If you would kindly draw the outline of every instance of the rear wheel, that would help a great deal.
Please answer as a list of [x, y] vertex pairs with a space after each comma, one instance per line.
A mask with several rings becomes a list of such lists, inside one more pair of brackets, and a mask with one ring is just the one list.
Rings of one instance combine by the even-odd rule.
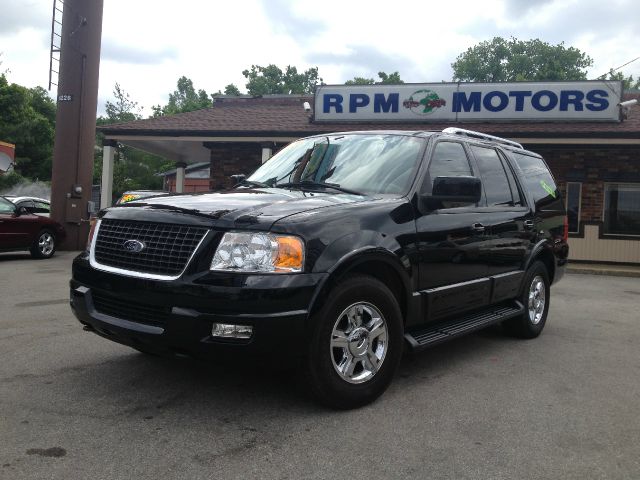
[[524, 305], [525, 311], [522, 316], [509, 320], [504, 323], [505, 328], [509, 333], [522, 338], [534, 338], [540, 335], [546, 323], [550, 302], [550, 283], [546, 266], [541, 261], [535, 261], [528, 270], [525, 279], [524, 288], [521, 300]]
[[313, 395], [324, 404], [334, 408], [345, 409], [358, 407], [371, 402], [384, 392], [389, 385], [401, 358], [403, 339], [402, 317], [396, 298], [384, 284], [375, 278], [362, 275], [355, 275], [347, 278], [334, 287], [323, 307], [313, 318], [314, 329], [307, 357], [305, 379]]
[[44, 231], [39, 232], [32, 245], [30, 251], [32, 257], [40, 259], [44, 259], [52, 257], [55, 251], [56, 247], [56, 240], [55, 235], [51, 232], [47, 230], [42, 230]]

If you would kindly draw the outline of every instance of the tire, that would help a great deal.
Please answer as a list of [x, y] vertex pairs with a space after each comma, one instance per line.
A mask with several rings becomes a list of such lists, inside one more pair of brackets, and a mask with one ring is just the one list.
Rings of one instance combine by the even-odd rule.
[[320, 311], [312, 317], [312, 333], [305, 364], [304, 378], [313, 396], [322, 403], [335, 409], [351, 409], [370, 403], [383, 393], [389, 386], [401, 359], [403, 344], [403, 327], [402, 316], [397, 300], [389, 289], [380, 281], [372, 277], [354, 274], [339, 282], [330, 292], [326, 301]]
[[525, 307], [525, 311], [523, 315], [507, 321], [503, 324], [509, 334], [522, 338], [530, 339], [538, 337], [542, 331], [546, 323], [550, 302], [550, 283], [548, 274], [545, 264], [539, 261], [535, 261], [527, 271], [523, 285], [524, 285], [521, 301]]
[[33, 258], [40, 259], [44, 259], [52, 257], [54, 255], [56, 248], [56, 237], [50, 230], [42, 230], [37, 235], [30, 249], [30, 252]]

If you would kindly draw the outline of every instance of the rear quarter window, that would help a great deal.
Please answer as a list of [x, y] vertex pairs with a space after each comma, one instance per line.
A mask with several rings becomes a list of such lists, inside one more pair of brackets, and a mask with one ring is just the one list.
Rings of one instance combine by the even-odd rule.
[[522, 173], [523, 180], [526, 187], [532, 196], [537, 209], [546, 208], [550, 208], [562, 210], [562, 203], [560, 193], [551, 173], [542, 158], [518, 153], [511, 151], [510, 153]]

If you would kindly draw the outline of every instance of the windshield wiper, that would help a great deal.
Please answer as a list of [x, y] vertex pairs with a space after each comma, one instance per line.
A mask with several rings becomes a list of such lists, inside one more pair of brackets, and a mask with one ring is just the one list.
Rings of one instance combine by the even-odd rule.
[[245, 186], [256, 187], [267, 188], [271, 186], [266, 183], [257, 181], [248, 180], [244, 179], [235, 185], [234, 188], [240, 186]]
[[279, 183], [274, 186], [276, 188], [284, 187], [285, 188], [289, 187], [298, 188], [305, 189], [303, 188], [311, 189], [318, 188], [331, 189], [350, 194], [354, 195], [365, 196], [365, 194], [357, 191], [342, 187], [338, 184], [319, 182], [308, 180], [302, 180], [304, 181], [294, 182]]

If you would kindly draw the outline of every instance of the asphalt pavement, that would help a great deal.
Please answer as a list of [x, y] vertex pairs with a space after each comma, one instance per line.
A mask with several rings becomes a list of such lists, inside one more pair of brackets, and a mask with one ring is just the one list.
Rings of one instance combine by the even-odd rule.
[[640, 479], [640, 278], [571, 274], [553, 288], [549, 319], [543, 334], [536, 340], [509, 339], [497, 326], [437, 347], [416, 356], [406, 356], [390, 389], [374, 404], [354, 411], [336, 412], [317, 405], [298, 388], [295, 374], [283, 367], [275, 371], [262, 365], [211, 365], [185, 358], [167, 359], [147, 356], [83, 331], [68, 307], [68, 281], [73, 253], [63, 251], [50, 260], [36, 261], [23, 254], [0, 254], [0, 479], [397, 479]]

